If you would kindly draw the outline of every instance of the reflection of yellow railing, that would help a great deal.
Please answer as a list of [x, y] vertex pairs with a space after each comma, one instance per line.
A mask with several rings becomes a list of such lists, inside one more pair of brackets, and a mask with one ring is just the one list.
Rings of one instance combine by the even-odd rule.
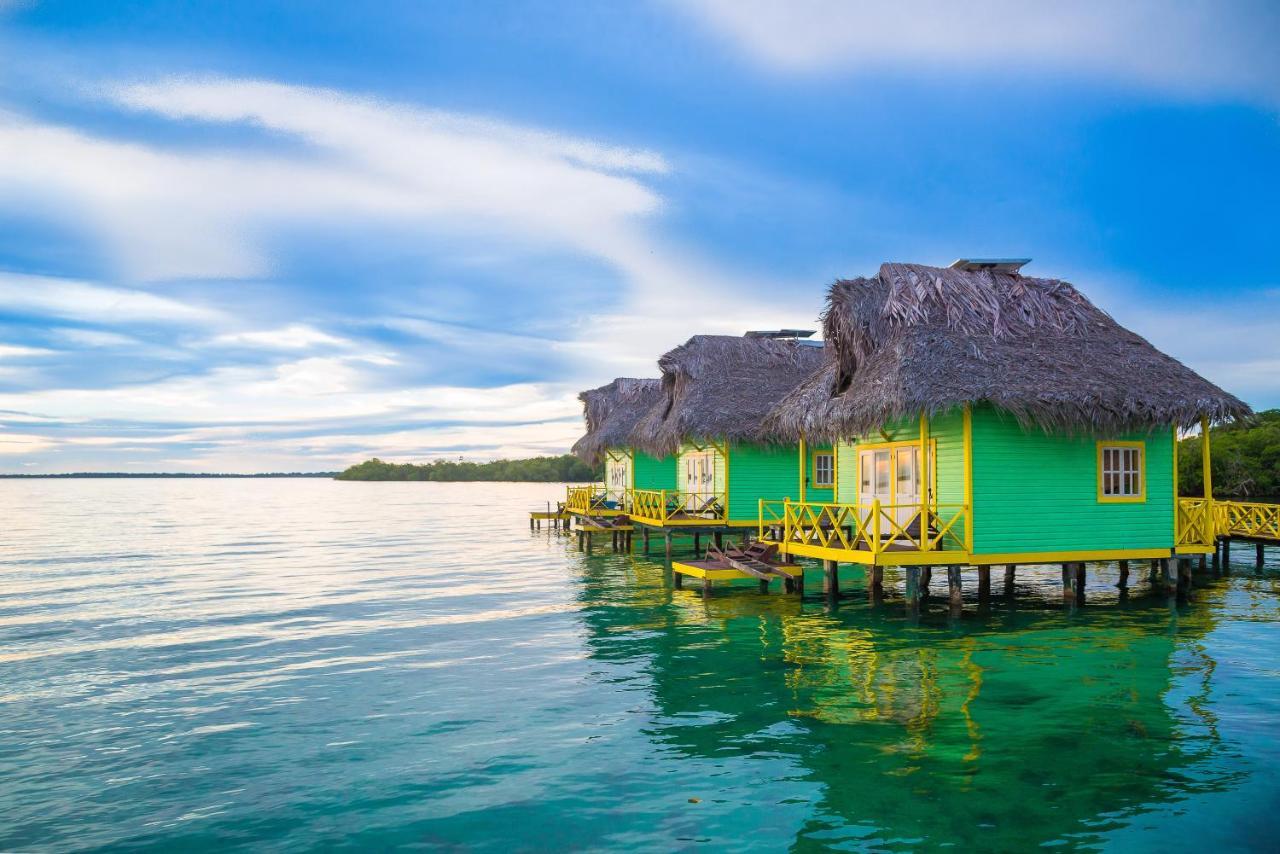
[[[1229, 501], [1214, 501], [1212, 505], [1216, 531], [1218, 536], [1233, 536], [1274, 540], [1280, 541], [1280, 504], [1271, 504]], [[1185, 501], [1189, 499], [1180, 499], [1180, 504]]]
[[[964, 550], [964, 528], [968, 518], [968, 508], [962, 504], [938, 504], [926, 508], [919, 504], [900, 505], [882, 504], [878, 501], [866, 504], [800, 503], [783, 501], [781, 543], [849, 551], [868, 552], [875, 556], [887, 552], [918, 552]], [[775, 512], [776, 503], [761, 502], [761, 532], [778, 527], [776, 523], [766, 524], [765, 512]]]
[[[607, 492], [602, 485], [591, 485], [587, 486], [568, 487], [565, 505], [568, 512], [587, 515], [603, 512], [614, 511], [619, 509], [614, 502], [610, 502]], [[611, 503], [616, 505], [610, 508]]]
[[1216, 533], [1214, 502], [1204, 498], [1179, 498], [1177, 502], [1176, 546], [1202, 545], [1207, 546], [1213, 543]]
[[727, 495], [723, 493], [690, 492], [675, 490], [632, 490], [628, 491], [626, 504], [628, 512], [633, 519], [660, 525], [675, 524], [684, 522], [702, 524], [727, 521]]

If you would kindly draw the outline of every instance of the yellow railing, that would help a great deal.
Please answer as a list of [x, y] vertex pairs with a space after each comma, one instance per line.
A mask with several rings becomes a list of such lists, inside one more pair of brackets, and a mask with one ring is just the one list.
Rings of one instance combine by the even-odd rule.
[[567, 488], [565, 507], [569, 512], [587, 515], [603, 511], [621, 509], [617, 507], [610, 507], [607, 492], [602, 485], [591, 485], [587, 486], [571, 486]]
[[1216, 534], [1216, 515], [1213, 501], [1203, 498], [1179, 498], [1177, 502], [1176, 537], [1176, 546], [1201, 545], [1212, 545]]
[[[1234, 536], [1263, 539], [1280, 540], [1280, 504], [1271, 504], [1229, 501], [1213, 501], [1212, 506], [1212, 513], [1215, 523], [1216, 534], [1220, 536]], [[1180, 504], [1185, 501], [1189, 499], [1180, 499]]]
[[627, 511], [633, 518], [658, 523], [662, 525], [684, 521], [701, 523], [727, 521], [727, 493], [693, 493], [676, 490], [628, 490], [626, 503]]
[[762, 540], [775, 540], [774, 532], [778, 532], [776, 538], [780, 538], [785, 522], [785, 516], [784, 511], [785, 501], [774, 501], [759, 499], [759, 515], [758, 538]]
[[[918, 552], [964, 550], [964, 529], [968, 519], [968, 508], [962, 504], [938, 504], [926, 508], [919, 504], [894, 505], [877, 502], [865, 504], [801, 503], [784, 501], [782, 505], [782, 543], [841, 550], [864, 552], [878, 555], [891, 550], [897, 552]], [[765, 514], [775, 512], [777, 502], [762, 502], [760, 528], [763, 536], [767, 529], [776, 528], [777, 522], [768, 523]]]

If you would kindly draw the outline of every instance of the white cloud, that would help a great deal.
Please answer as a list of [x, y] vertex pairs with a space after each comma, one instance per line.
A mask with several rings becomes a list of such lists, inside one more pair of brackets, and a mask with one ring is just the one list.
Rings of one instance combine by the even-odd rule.
[[13, 433], [0, 431], [0, 455], [22, 455], [46, 451], [54, 446], [55, 442], [47, 437], [38, 435]]
[[257, 348], [273, 350], [306, 350], [321, 346], [330, 347], [348, 347], [354, 344], [350, 340], [331, 335], [306, 324], [291, 324], [284, 327], [274, 329], [236, 332], [223, 334], [212, 338], [211, 343], [218, 346]]
[[315, 356], [269, 366], [221, 366], [201, 375], [175, 377], [151, 383], [89, 389], [65, 388], [0, 394], [0, 410], [23, 412], [49, 419], [89, 420], [103, 418], [142, 424], [183, 422], [213, 425], [261, 424], [302, 425], [331, 420], [403, 418], [407, 419], [503, 423], [557, 419], [580, 411], [570, 392], [539, 384], [520, 384], [487, 389], [452, 386], [392, 386], [379, 372], [395, 362], [383, 354], [347, 354], [338, 356]]
[[693, 0], [672, 6], [688, 12], [760, 62], [784, 72], [805, 73], [828, 70], [890, 69], [933, 74], [950, 69], [998, 70], [1020, 74], [1043, 72], [1115, 78], [1178, 92], [1226, 91], [1273, 100], [1280, 96], [1280, 53], [1275, 50], [1280, 18], [1274, 5], [1263, 2], [1161, 2], [1157, 0], [1076, 0], [1064, 3], [1038, 3], [1021, 0], [900, 0], [892, 3], [845, 0]]
[[104, 244], [127, 275], [141, 279], [269, 276], [273, 266], [264, 244], [279, 228], [306, 223], [391, 223], [438, 232], [472, 228], [489, 235], [540, 241], [610, 260], [616, 235], [659, 208], [659, 197], [633, 176], [666, 172], [668, 164], [656, 153], [520, 127], [482, 118], [385, 103], [333, 91], [255, 81], [178, 79], [97, 90], [98, 94], [125, 108], [152, 112], [172, 119], [256, 125], [301, 144], [282, 154], [239, 148], [217, 150], [125, 142], [0, 112], [0, 199], [43, 208], [49, 215], [72, 219]]
[[101, 330], [67, 327], [50, 330], [51, 334], [59, 340], [73, 346], [85, 348], [129, 347], [137, 346], [143, 343], [137, 339], [123, 334]]
[[223, 319], [223, 315], [216, 310], [137, 290], [113, 288], [76, 280], [0, 272], [0, 310], [17, 313], [27, 313], [104, 324], [135, 322], [145, 323], [152, 322], [187, 324], [202, 324]]
[[20, 358], [35, 357], [53, 355], [56, 351], [40, 348], [36, 348], [18, 345], [14, 345], [0, 344], [0, 359], [9, 358]]

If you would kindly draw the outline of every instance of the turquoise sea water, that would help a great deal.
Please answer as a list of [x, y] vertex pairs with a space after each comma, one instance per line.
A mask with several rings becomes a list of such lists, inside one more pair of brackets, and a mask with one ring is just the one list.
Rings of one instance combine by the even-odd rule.
[[937, 599], [914, 626], [900, 609], [901, 578], [888, 572], [889, 602], [869, 607], [860, 573], [845, 570], [846, 599], [831, 610], [820, 597], [760, 596], [750, 584], [712, 596], [672, 590], [661, 558], [577, 552], [564, 536], [528, 531], [527, 509], [562, 493], [552, 485], [157, 480], [0, 482], [0, 850], [580, 849], [1025, 850], [1039, 846], [1127, 851], [1274, 850], [1280, 829], [1280, 570], [1254, 570], [1252, 549], [1237, 547], [1230, 575], [1199, 577], [1194, 604], [1174, 609], [1139, 582], [1127, 604], [1117, 603], [1112, 572], [1091, 571], [1088, 606], [1074, 614], [1061, 609], [1056, 568], [1021, 572], [1016, 597], [951, 621]]

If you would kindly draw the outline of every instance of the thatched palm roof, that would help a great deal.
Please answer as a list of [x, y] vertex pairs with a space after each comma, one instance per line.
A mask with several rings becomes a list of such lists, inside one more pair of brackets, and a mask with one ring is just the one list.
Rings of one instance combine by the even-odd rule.
[[630, 435], [637, 423], [661, 398], [661, 382], [657, 379], [618, 378], [605, 386], [581, 392], [578, 398], [583, 402], [587, 433], [572, 446], [572, 452], [589, 463], [595, 464], [608, 449], [619, 449], [631, 446]]
[[770, 413], [767, 429], [778, 438], [807, 437], [826, 440], [869, 433], [896, 419], [947, 410], [962, 404], [990, 403], [1041, 429], [1097, 434], [1193, 425], [1204, 415], [1215, 421], [1250, 416], [1249, 407], [1114, 321], [1066, 282], [991, 271], [969, 271], [909, 264], [884, 264], [875, 277], [836, 281], [831, 287], [823, 321], [829, 361]]
[[755, 337], [699, 335], [664, 355], [658, 362], [662, 370], [662, 400], [640, 421], [632, 435], [634, 446], [661, 457], [677, 452], [683, 440], [722, 440], [749, 442], [770, 440], [762, 430], [764, 416], [786, 395], [823, 364], [823, 349], [794, 341]]

